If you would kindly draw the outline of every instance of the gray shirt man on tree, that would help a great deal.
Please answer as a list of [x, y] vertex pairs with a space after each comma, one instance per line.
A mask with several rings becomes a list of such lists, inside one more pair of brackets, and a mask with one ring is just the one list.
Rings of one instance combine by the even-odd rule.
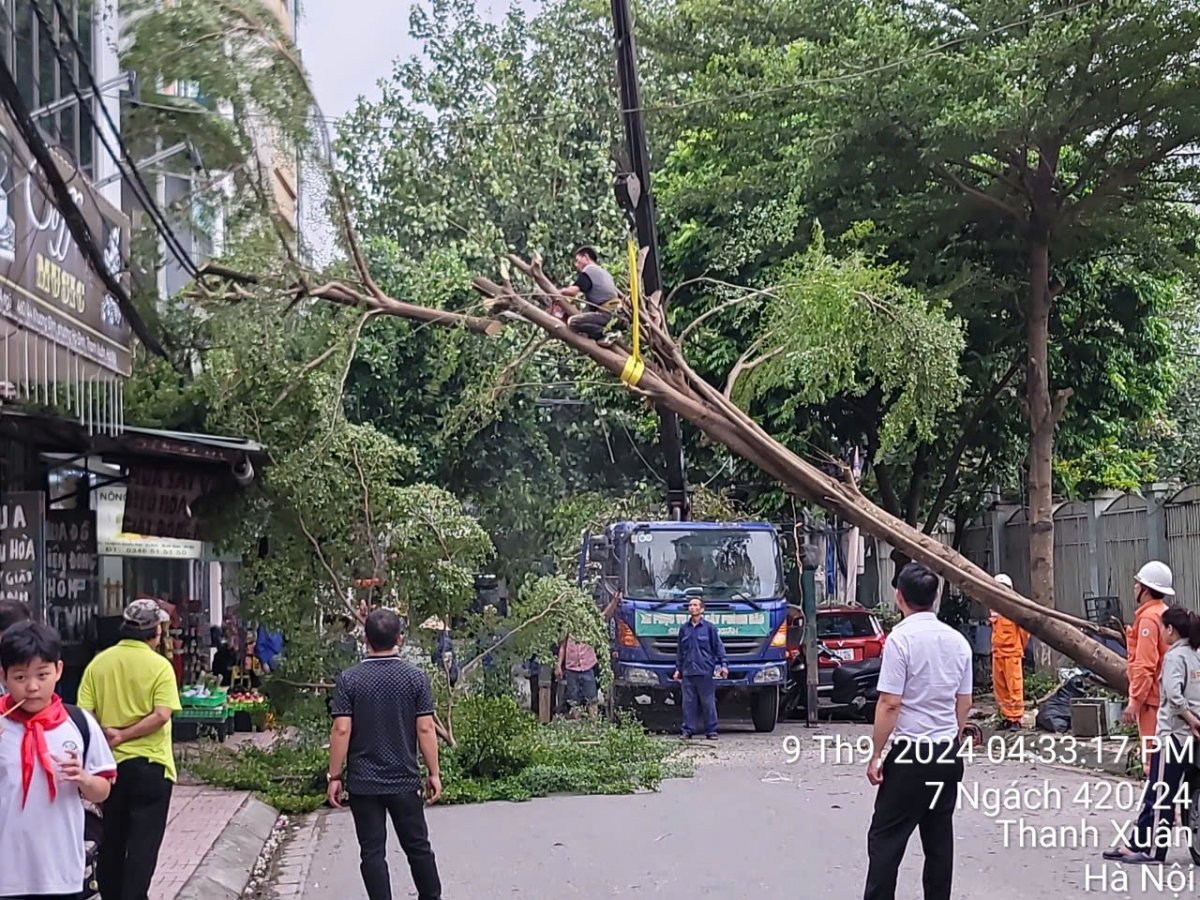
[[583, 297], [585, 310], [571, 317], [566, 321], [571, 330], [592, 338], [606, 346], [614, 342], [619, 336], [618, 332], [607, 330], [620, 303], [620, 296], [612, 276], [598, 264], [598, 257], [595, 249], [589, 246], [582, 246], [574, 253], [574, 263], [578, 276], [573, 284], [561, 289], [561, 293], [568, 298]]

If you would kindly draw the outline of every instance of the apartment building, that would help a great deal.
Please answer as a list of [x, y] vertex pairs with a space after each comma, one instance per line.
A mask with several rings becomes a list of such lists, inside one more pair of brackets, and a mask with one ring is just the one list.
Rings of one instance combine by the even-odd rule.
[[[121, 186], [115, 178], [117, 166], [100, 148], [99, 142], [72, 92], [71, 81], [83, 86], [85, 78], [77, 56], [65, 52], [71, 66], [60, 66], [54, 52], [54, 34], [48, 33], [35, 14], [32, 0], [0, 0], [0, 52], [18, 83], [24, 103], [31, 110], [47, 142], [70, 160], [109, 202], [121, 206]], [[57, 7], [43, 3], [44, 14], [66, 49], [68, 45], [64, 23], [76, 34], [92, 71], [102, 88], [101, 101], [117, 124], [120, 120], [120, 91], [122, 86], [117, 55], [117, 26], [115, 18], [103, 14], [105, 0], [61, 0], [69, 18], [61, 22]], [[95, 105], [95, 118], [108, 135], [112, 133]], [[98, 103], [86, 92], [90, 104]]]
[[[222, 252], [225, 238], [225, 220], [221, 209], [214, 202], [222, 195], [233, 196], [233, 177], [210, 171], [185, 173], [175, 165], [171, 171], [156, 170], [153, 182], [146, 180], [157, 190], [160, 207], [178, 209], [192, 208], [191, 221], [200, 223], [200, 227], [188, 227], [182, 222], [176, 233], [190, 258], [198, 265]], [[247, 125], [256, 145], [260, 171], [269, 178], [281, 220], [294, 239], [297, 229], [298, 183], [296, 155], [268, 127], [257, 127], [252, 117]], [[165, 298], [173, 296], [186, 286], [190, 278], [179, 262], [168, 254], [163, 254], [166, 262], [159, 274], [159, 294]], [[297, 0], [261, 0], [267, 8], [279, 20], [289, 38], [294, 40], [297, 23]], [[192, 99], [206, 105], [202, 84], [192, 82], [164, 86], [162, 92]], [[204, 192], [203, 204], [196, 195], [197, 189]], [[230, 114], [229, 110], [213, 109], [217, 112]]]

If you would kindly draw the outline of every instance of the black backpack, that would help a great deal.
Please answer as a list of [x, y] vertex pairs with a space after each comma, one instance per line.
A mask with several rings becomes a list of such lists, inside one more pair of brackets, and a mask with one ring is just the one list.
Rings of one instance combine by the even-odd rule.
[[[103, 832], [103, 821], [100, 809], [97, 805], [84, 801], [85, 819], [84, 844], [85, 850], [85, 874], [82, 899], [86, 900], [98, 894], [98, 886], [96, 876], [96, 863]], [[71, 704], [64, 704], [70, 719], [82, 736], [82, 749], [81, 760], [86, 767], [92, 734], [88, 717], [79, 707]]]

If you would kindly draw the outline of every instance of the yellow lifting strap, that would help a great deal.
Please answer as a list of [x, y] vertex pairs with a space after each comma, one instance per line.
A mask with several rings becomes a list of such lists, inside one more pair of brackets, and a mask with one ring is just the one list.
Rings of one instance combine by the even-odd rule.
[[620, 380], [629, 387], [636, 387], [644, 372], [645, 366], [640, 353], [639, 290], [637, 263], [638, 249], [635, 241], [629, 240], [628, 249], [631, 288], [632, 326], [632, 354], [626, 361]]

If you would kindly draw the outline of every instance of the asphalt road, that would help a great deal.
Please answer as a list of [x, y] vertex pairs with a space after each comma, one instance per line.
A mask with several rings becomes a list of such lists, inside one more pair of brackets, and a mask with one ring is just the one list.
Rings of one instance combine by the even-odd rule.
[[[838, 900], [861, 895], [865, 874], [865, 836], [874, 795], [859, 761], [820, 759], [817, 735], [858, 737], [867, 733], [860, 725], [828, 725], [813, 731], [789, 723], [772, 735], [723, 734], [720, 746], [694, 749], [699, 761], [695, 777], [666, 782], [659, 793], [620, 797], [557, 797], [520, 804], [505, 803], [430, 809], [428, 818], [447, 900], [552, 900], [647, 896], [684, 900], [708, 897], [736, 900], [757, 896], [802, 897], [806, 900]], [[967, 768], [967, 797], [979, 789], [982, 804], [988, 788], [1006, 791], [1012, 808], [992, 815], [964, 800], [956, 816], [955, 900], [1042, 900], [1046, 897], [1171, 897], [1198, 893], [1200, 879], [1194, 876], [1186, 844], [1171, 850], [1167, 863], [1179, 863], [1176, 871], [1105, 864], [1100, 856], [1122, 822], [1135, 815], [1136, 789], [1107, 776], [1064, 767], [980, 760]], [[346, 812], [324, 812], [313, 833], [301, 898], [363, 899], [352, 819]], [[920, 899], [921, 842], [914, 835], [900, 878], [899, 900]], [[393, 838], [391, 853], [395, 897], [414, 896], [406, 864]], [[800, 738], [803, 757], [790, 764], [782, 746], [790, 734]], [[1022, 846], [1018, 833], [1021, 819], [1039, 831]], [[1072, 826], [1089, 846], [1071, 847], [1072, 833], [1054, 830]]]

